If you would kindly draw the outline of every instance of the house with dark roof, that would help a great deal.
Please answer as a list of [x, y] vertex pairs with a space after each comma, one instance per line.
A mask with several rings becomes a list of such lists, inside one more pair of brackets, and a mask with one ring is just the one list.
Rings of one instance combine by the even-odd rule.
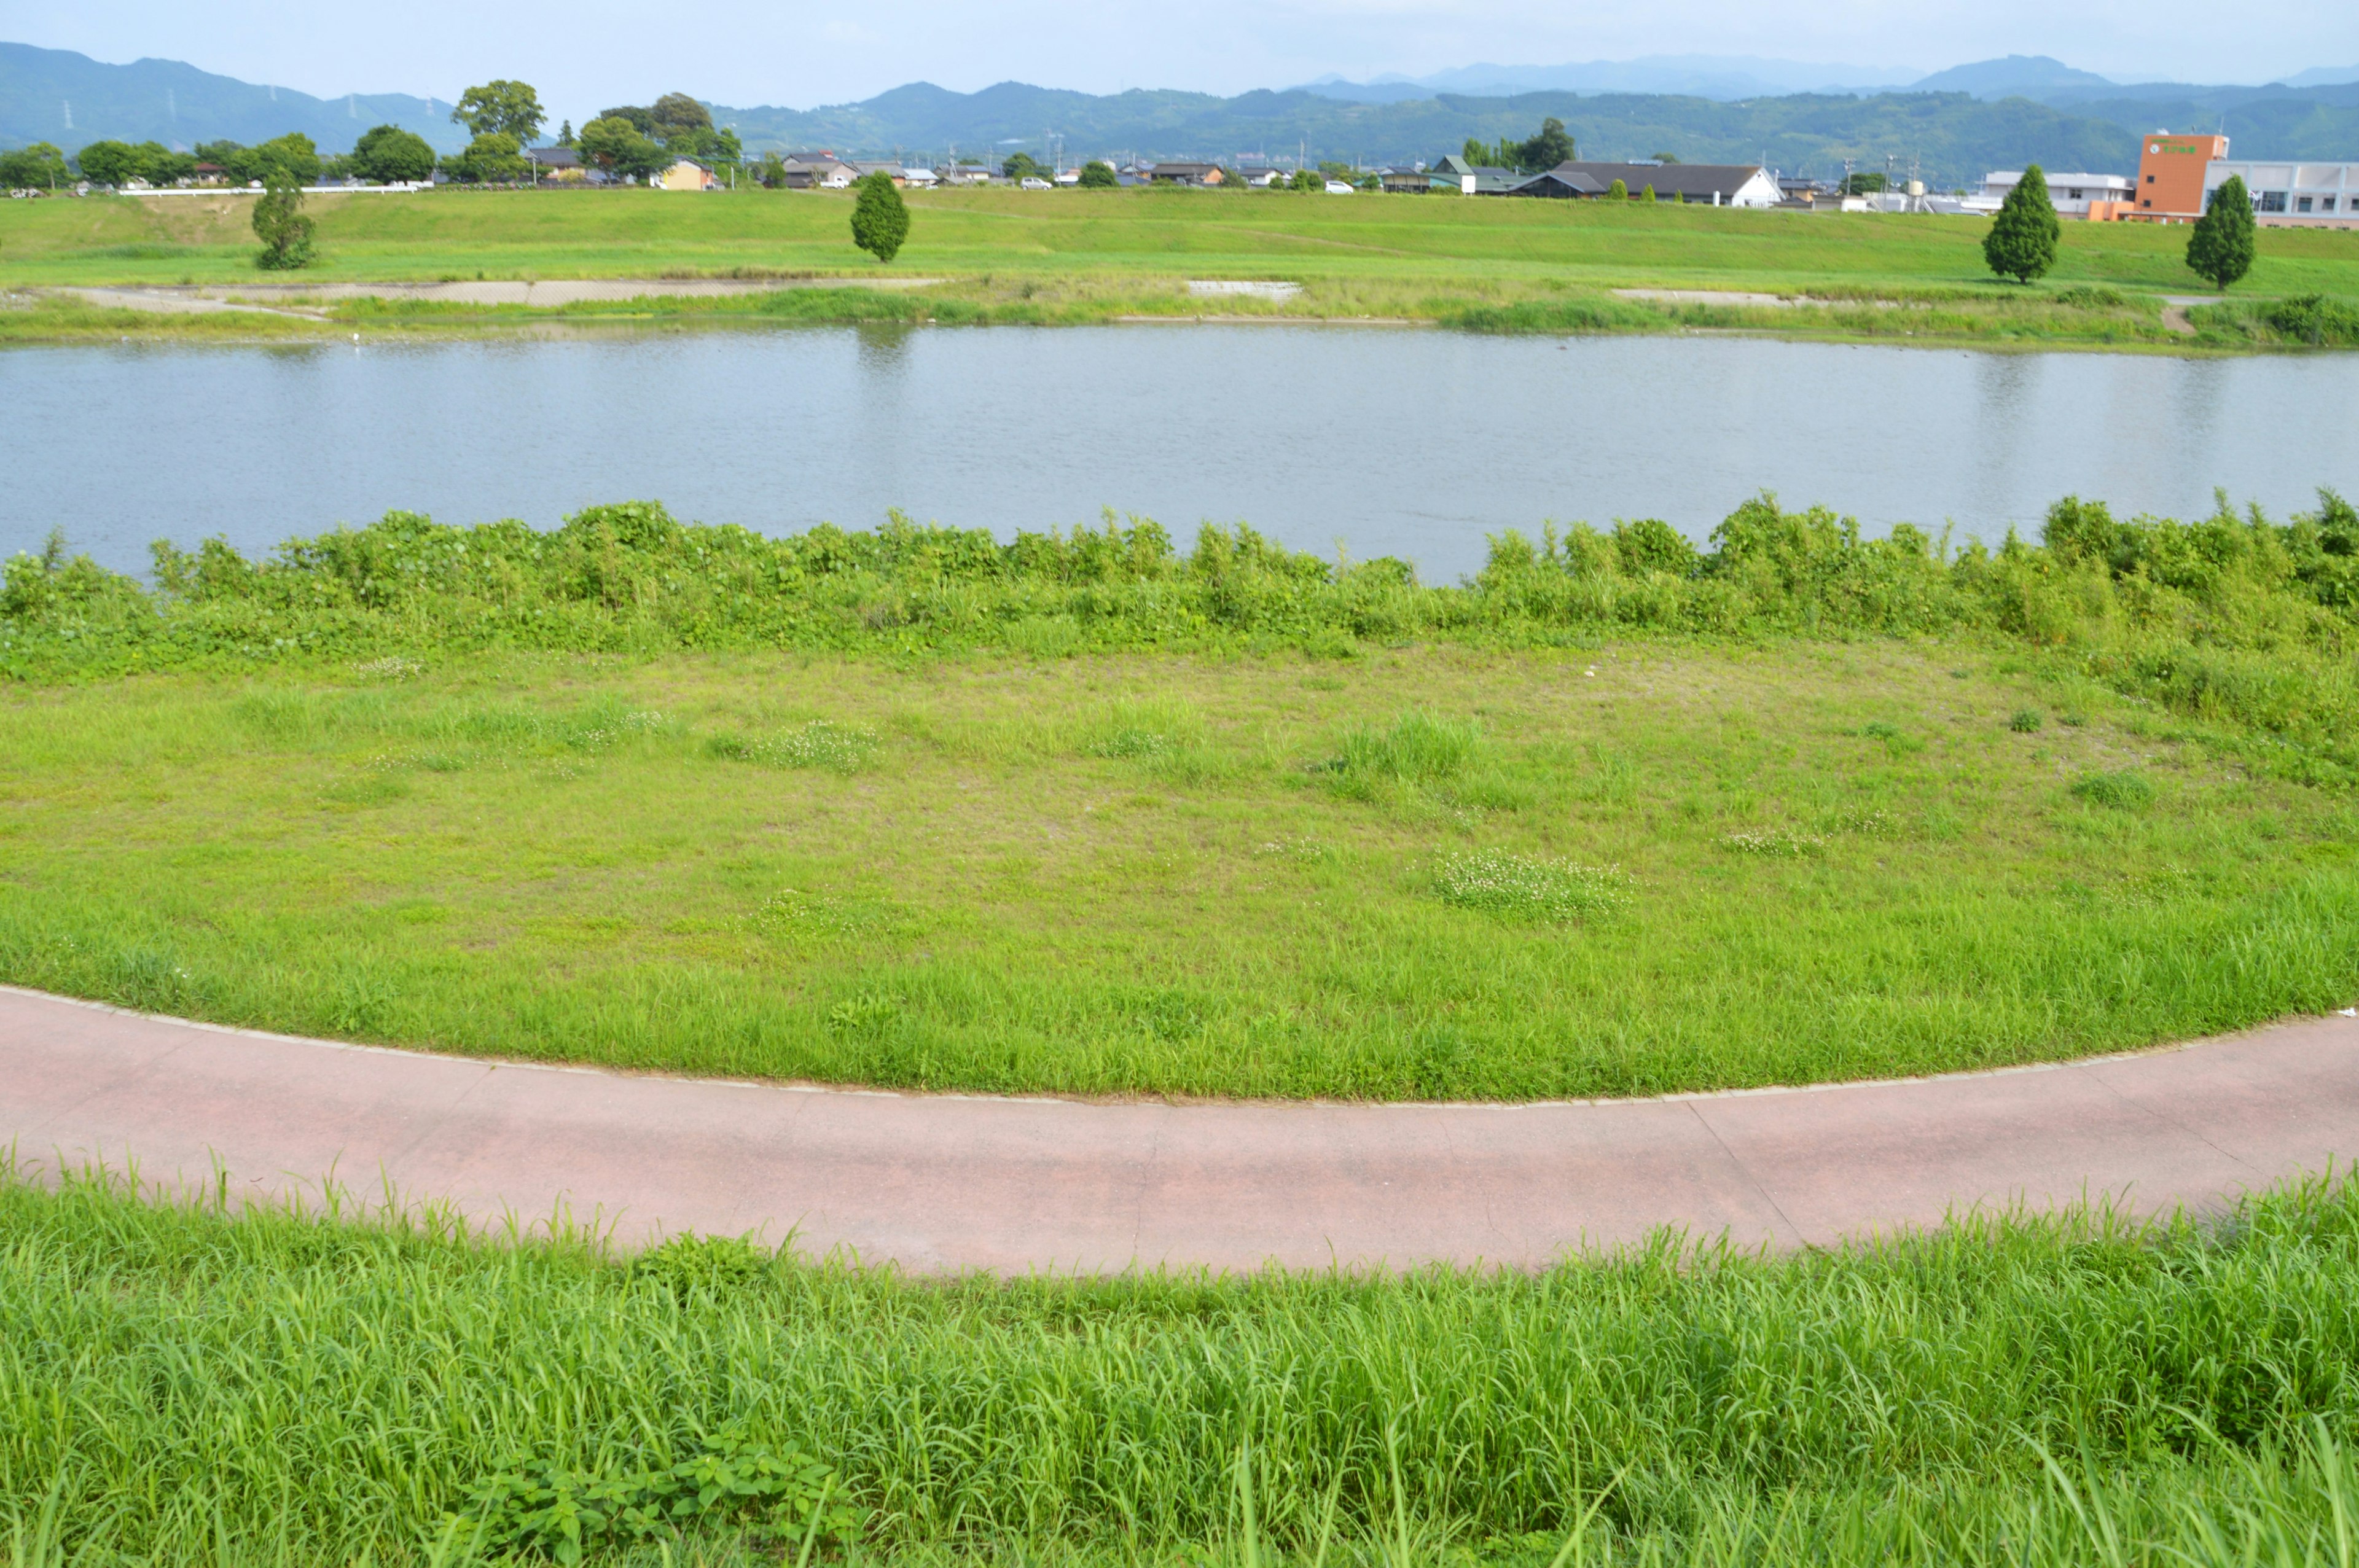
[[1564, 166], [1538, 175], [1520, 178], [1501, 194], [1563, 199], [1601, 198], [1610, 192], [1610, 184], [1601, 184], [1590, 176]]
[[1218, 164], [1195, 162], [1157, 162], [1145, 170], [1152, 183], [1199, 186], [1216, 186], [1223, 182], [1225, 175]]
[[1454, 189], [1465, 195], [1505, 194], [1525, 178], [1517, 171], [1494, 166], [1474, 166], [1461, 155], [1448, 155], [1440, 159], [1426, 171], [1431, 189], [1444, 190]]
[[1650, 186], [1658, 200], [1751, 208], [1769, 208], [1777, 205], [1781, 196], [1777, 183], [1766, 168], [1756, 166], [1569, 161], [1543, 173], [1518, 181], [1501, 194], [1564, 199], [1592, 199], [1607, 194], [1617, 179], [1633, 197]]

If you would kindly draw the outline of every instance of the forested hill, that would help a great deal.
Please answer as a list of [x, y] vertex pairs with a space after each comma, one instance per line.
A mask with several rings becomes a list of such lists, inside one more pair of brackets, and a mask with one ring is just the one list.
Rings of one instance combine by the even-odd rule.
[[2229, 87], [2158, 83], [2114, 88], [2101, 93], [2077, 89], [2060, 91], [2048, 97], [2062, 112], [2108, 120], [2137, 136], [2162, 127], [2189, 131], [2223, 131], [2231, 136], [2231, 152], [2236, 157], [2303, 159], [2337, 162], [2359, 159], [2359, 82], [2304, 87]]
[[1977, 181], [1986, 170], [2039, 161], [2051, 168], [2131, 170], [2136, 162], [2136, 133], [2092, 116], [2065, 113], [2020, 99], [1982, 103], [1966, 92], [1780, 96], [1730, 103], [1682, 95], [1536, 92], [1504, 98], [1451, 94], [1385, 103], [1346, 102], [1303, 91], [1250, 92], [1235, 97], [1142, 90], [1102, 98], [1007, 82], [966, 95], [920, 82], [862, 103], [808, 111], [715, 106], [716, 122], [734, 124], [748, 146], [962, 155], [1026, 146], [1038, 153], [1046, 132], [1061, 134], [1068, 154], [1232, 159], [1242, 154], [1294, 155], [1306, 142], [1310, 157], [1369, 162], [1434, 158], [1473, 138], [1527, 137], [1547, 115], [1562, 119], [1585, 157], [1642, 157], [1667, 151], [1688, 162], [1767, 162], [1789, 172], [1840, 173], [1844, 158], [1881, 170], [1888, 154], [1940, 188]]
[[419, 133], [445, 153], [463, 148], [467, 134], [449, 120], [452, 102], [402, 94], [363, 94], [323, 100], [286, 88], [251, 84], [177, 61], [146, 59], [128, 64], [106, 64], [75, 52], [0, 42], [0, 146], [14, 147], [46, 141], [71, 152], [93, 140], [155, 141], [183, 149], [223, 137], [251, 145], [296, 130], [310, 135], [323, 152], [346, 152], [358, 134], [390, 122]]

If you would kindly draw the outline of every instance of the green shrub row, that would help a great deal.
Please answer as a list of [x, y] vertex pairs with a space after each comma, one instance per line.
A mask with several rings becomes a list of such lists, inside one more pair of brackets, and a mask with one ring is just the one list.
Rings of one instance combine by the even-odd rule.
[[2200, 308], [2190, 319], [2204, 335], [2241, 342], [2349, 348], [2359, 347], [2359, 305], [2321, 294], [2315, 293], [2273, 300], [2231, 300]]
[[158, 542], [150, 587], [52, 546], [9, 561], [0, 596], [0, 674], [34, 682], [264, 661], [353, 660], [434, 650], [653, 651], [764, 647], [916, 653], [997, 647], [1038, 654], [1147, 649], [1278, 651], [1345, 657], [1368, 644], [1442, 639], [1538, 648], [1640, 629], [1723, 636], [1980, 634], [2075, 651], [2107, 683], [2236, 730], [2278, 766], [2321, 780], [2359, 776], [2359, 697], [2351, 654], [2359, 617], [2359, 510], [2324, 491], [2317, 509], [2282, 523], [2221, 505], [2203, 520], [2117, 519], [2102, 504], [2067, 497], [2049, 510], [2042, 539], [1954, 548], [1906, 524], [1878, 540], [1823, 507], [1787, 512], [1767, 493], [1739, 505], [1700, 548], [1657, 519], [1494, 536], [1484, 570], [1458, 586], [1425, 586], [1402, 560], [1332, 561], [1286, 548], [1246, 527], [1205, 527], [1184, 555], [1152, 520], [1106, 518], [1104, 526], [1015, 535], [917, 524], [898, 513], [870, 533], [825, 525], [788, 537], [679, 522], [653, 502], [590, 506], [550, 532], [509, 521], [457, 529], [410, 513], [288, 543], [256, 561], [215, 538], [190, 551]]

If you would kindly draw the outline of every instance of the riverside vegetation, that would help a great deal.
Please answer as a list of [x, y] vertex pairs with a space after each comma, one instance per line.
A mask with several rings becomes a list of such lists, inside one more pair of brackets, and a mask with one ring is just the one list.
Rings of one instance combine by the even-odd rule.
[[[2298, 518], [2128, 519], [2060, 502], [2039, 542], [1965, 547], [1754, 500], [1699, 550], [1659, 522], [1500, 537], [1474, 580], [1431, 588], [1397, 561], [1329, 562], [1216, 528], [1183, 554], [1150, 522], [1011, 539], [908, 524], [771, 539], [632, 503], [587, 509], [553, 533], [394, 516], [247, 558], [159, 545], [150, 587], [53, 548], [8, 563], [0, 623], [0, 979], [211, 1018], [455, 1048], [775, 1076], [1111, 1093], [1514, 1097], [1786, 1081], [2053, 1057], [2346, 1003], [2359, 988], [2358, 514], [2331, 494]], [[2198, 1217], [1966, 1216], [1940, 1233], [1773, 1259], [1676, 1237], [1536, 1272], [916, 1280], [730, 1238], [680, 1238], [627, 1259], [562, 1222], [472, 1236], [446, 1211], [335, 1193], [302, 1215], [17, 1152], [0, 1171], [0, 1529], [12, 1565], [518, 1563], [1359, 1565], [1838, 1563], [2349, 1564], [2359, 1559], [2359, 1186], [2317, 1178]]]
[[1748, 502], [1699, 550], [1659, 521], [1499, 537], [1473, 580], [1428, 587], [1399, 561], [1323, 561], [1240, 529], [1206, 528], [1184, 555], [1149, 521], [1012, 538], [909, 524], [776, 538], [679, 522], [650, 503], [592, 507], [549, 534], [510, 523], [459, 530], [402, 514], [247, 560], [223, 544], [157, 548], [152, 588], [55, 549], [8, 564], [0, 625], [0, 979], [222, 1021], [479, 1052], [778, 1077], [1038, 1093], [1514, 1098], [1644, 1093], [1949, 1070], [2138, 1045], [2347, 1003], [2358, 990], [2359, 513], [2331, 493], [2309, 514], [2125, 521], [2080, 500], [2052, 509], [2042, 542], [1955, 548], [1908, 527], [1875, 541], [1830, 513]]
[[[741, 191], [683, 200], [668, 192], [455, 192], [311, 198], [318, 251], [303, 284], [529, 278], [731, 277], [785, 286], [752, 295], [581, 304], [553, 309], [253, 294], [289, 314], [158, 315], [95, 306], [68, 295], [16, 293], [0, 311], [0, 342], [154, 336], [263, 339], [460, 333], [657, 323], [757, 326], [805, 322], [1063, 323], [1198, 316], [1399, 319], [1489, 331], [1582, 332], [1731, 330], [1879, 341], [2218, 349], [2359, 345], [2359, 234], [2267, 229], [2240, 297], [2170, 317], [2164, 296], [2211, 287], [2187, 267], [2184, 230], [2136, 224], [2068, 224], [2048, 280], [2027, 289], [1988, 276], [1981, 222], [1900, 215], [1819, 216], [1642, 203], [1124, 189], [910, 193], [915, 229], [895, 268], [932, 283], [903, 291], [795, 284], [856, 282], [879, 271], [852, 243], [848, 193]], [[255, 284], [246, 198], [15, 202], [0, 210], [0, 282], [17, 291], [93, 285]], [[1300, 286], [1287, 300], [1190, 296], [1189, 278], [1278, 279]], [[1627, 298], [1624, 287], [1776, 294], [1785, 306]], [[2287, 300], [2308, 301], [2299, 330], [2280, 326], [2274, 312]]]
[[120, 1182], [84, 1173], [51, 1188], [0, 1176], [0, 1530], [14, 1565], [538, 1563], [1314, 1565], [1843, 1563], [2346, 1565], [2359, 1559], [2359, 1186], [2311, 1181], [2245, 1201], [2216, 1220], [2138, 1225], [2092, 1213], [1966, 1221], [1939, 1235], [1779, 1259], [1657, 1242], [1537, 1273], [910, 1281], [729, 1240], [680, 1240], [624, 1260], [578, 1233], [486, 1246], [429, 1210], [350, 1223], [205, 1201], [135, 1202]]

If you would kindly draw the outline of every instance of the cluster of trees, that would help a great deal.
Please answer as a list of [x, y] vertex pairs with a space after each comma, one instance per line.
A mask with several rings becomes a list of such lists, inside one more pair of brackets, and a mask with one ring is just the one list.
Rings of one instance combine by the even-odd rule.
[[[95, 184], [119, 188], [138, 179], [153, 186], [168, 186], [197, 178], [201, 165], [214, 165], [230, 184], [310, 183], [319, 179], [330, 160], [323, 160], [310, 138], [298, 132], [253, 146], [225, 140], [199, 144], [192, 152], [179, 152], [153, 141], [134, 145], [116, 140], [101, 140], [85, 145], [71, 161], [80, 177]], [[7, 157], [0, 182], [11, 188], [54, 186], [74, 178], [58, 148], [43, 142]]]
[[0, 189], [54, 189], [71, 183], [74, 177], [60, 147], [39, 141], [21, 149], [0, 153]]
[[734, 165], [743, 160], [743, 146], [734, 130], [714, 127], [709, 110], [689, 94], [669, 92], [646, 106], [626, 105], [606, 108], [574, 135], [560, 134], [560, 144], [576, 146], [585, 162], [619, 175], [648, 176], [679, 157]]
[[452, 179], [473, 183], [513, 181], [524, 178], [529, 168], [522, 150], [535, 141], [547, 119], [535, 89], [527, 83], [502, 79], [467, 89], [454, 107], [451, 121], [466, 126], [473, 136], [468, 148], [443, 162], [442, 168]]
[[[451, 115], [472, 133], [469, 146], [458, 154], [440, 158], [424, 136], [394, 124], [378, 125], [362, 135], [349, 155], [323, 157], [309, 136], [295, 132], [252, 147], [229, 140], [203, 143], [184, 153], [153, 141], [135, 145], [114, 140], [92, 141], [71, 159], [56, 146], [41, 143], [0, 154], [0, 189], [57, 189], [80, 179], [119, 189], [136, 180], [162, 187], [198, 178], [201, 165], [214, 165], [231, 185], [306, 185], [326, 178], [349, 177], [381, 184], [422, 181], [440, 168], [454, 180], [496, 183], [525, 178], [531, 168], [524, 152], [538, 140], [548, 117], [531, 83], [496, 80], [467, 89]], [[569, 122], [560, 130], [557, 145], [578, 148], [586, 163], [614, 174], [647, 177], [680, 157], [730, 165], [743, 161], [743, 146], [734, 130], [715, 127], [708, 109], [689, 94], [673, 92], [647, 105], [607, 108], [576, 134]]]
[[429, 178], [439, 161], [432, 146], [420, 135], [386, 124], [364, 133], [344, 162], [352, 176], [373, 183], [388, 184], [422, 181]]
[[1524, 173], [1540, 173], [1576, 158], [1576, 142], [1560, 119], [1547, 117], [1535, 135], [1521, 141], [1505, 138], [1493, 145], [1470, 136], [1463, 145], [1462, 155], [1471, 165], [1502, 168]]

